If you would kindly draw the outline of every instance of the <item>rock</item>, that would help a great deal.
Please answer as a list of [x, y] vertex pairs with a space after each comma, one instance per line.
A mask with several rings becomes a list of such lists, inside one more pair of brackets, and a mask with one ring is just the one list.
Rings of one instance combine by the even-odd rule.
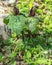
[[9, 5], [13, 6], [13, 5], [15, 1], [16, 0], [1, 0], [1, 2], [2, 2], [4, 6], [8, 6]]
[[9, 0], [9, 4], [11, 4], [15, 2], [15, 0]]
[[7, 25], [3, 23], [3, 19], [9, 15], [9, 9], [11, 9], [7, 6], [7, 2], [5, 1], [0, 1], [0, 39], [4, 38], [2, 39], [7, 40], [9, 36], [8, 34], [10, 34], [10, 30], [9, 30]]
[[6, 40], [8, 39], [8, 32], [7, 27], [3, 22], [3, 18], [0, 18], [0, 37], [1, 35], [3, 39]]
[[7, 34], [4, 29], [4, 25], [5, 26], [3, 22], [3, 20], [4, 19], [0, 18], [0, 35], [4, 38], [2, 39], [7, 39], [8, 38]]

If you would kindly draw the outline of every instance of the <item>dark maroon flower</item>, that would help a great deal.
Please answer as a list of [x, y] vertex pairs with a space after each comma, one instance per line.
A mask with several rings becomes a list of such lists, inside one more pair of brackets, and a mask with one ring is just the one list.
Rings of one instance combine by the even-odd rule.
[[19, 9], [16, 7], [13, 8], [14, 14], [14, 15], [18, 15], [19, 13]]
[[30, 16], [35, 16], [35, 14], [36, 8], [34, 7], [32, 7], [30, 11]]

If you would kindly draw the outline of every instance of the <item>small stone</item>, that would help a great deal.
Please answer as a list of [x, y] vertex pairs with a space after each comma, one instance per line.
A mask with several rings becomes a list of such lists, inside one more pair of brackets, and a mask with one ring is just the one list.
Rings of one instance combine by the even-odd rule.
[[1, 63], [0, 61], [0, 65], [3, 65], [2, 61]]

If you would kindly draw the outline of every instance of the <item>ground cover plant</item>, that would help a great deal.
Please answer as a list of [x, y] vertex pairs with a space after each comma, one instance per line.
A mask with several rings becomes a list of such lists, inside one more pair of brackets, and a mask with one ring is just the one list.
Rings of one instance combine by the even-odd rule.
[[5, 40], [0, 39], [0, 62], [4, 64], [2, 65], [16, 65], [17, 61], [24, 61], [24, 62], [28, 64], [26, 65], [52, 65], [52, 1], [50, 0], [34, 0], [36, 1], [32, 0], [19, 0], [19, 2], [17, 5], [15, 2], [15, 4], [12, 9], [13, 9], [11, 13], [10, 12], [9, 16], [4, 19], [4, 23], [10, 28], [10, 33], [11, 35], [8, 40], [4, 41]]

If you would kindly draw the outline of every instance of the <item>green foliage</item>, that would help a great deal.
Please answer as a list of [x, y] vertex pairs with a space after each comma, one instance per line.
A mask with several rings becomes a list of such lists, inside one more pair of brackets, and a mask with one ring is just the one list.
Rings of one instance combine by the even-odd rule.
[[[52, 13], [52, 7], [51, 9], [52, 3], [52, 1], [50, 0], [35, 0], [35, 3], [37, 3], [40, 5], [38, 6], [40, 7], [36, 8], [35, 15], [34, 17], [29, 16], [30, 9], [35, 5], [32, 4], [34, 4], [34, 0], [29, 0], [30, 1], [24, 0], [19, 0], [20, 2], [20, 3], [16, 5], [19, 9], [21, 14], [15, 16], [12, 12], [7, 18], [4, 19], [4, 23], [8, 25], [8, 27], [12, 30], [12, 34], [10, 38], [6, 41], [3, 42], [3, 41], [0, 42], [1, 50], [0, 57], [0, 61], [4, 63], [6, 65], [16, 65], [16, 61], [22, 58], [22, 60], [28, 63], [28, 65], [44, 65], [42, 64], [46, 65], [44, 64], [51, 65], [52, 63], [52, 15], [51, 11]], [[3, 48], [5, 52], [2, 51]], [[7, 59], [9, 61], [6, 61], [6, 57]]]
[[18, 39], [16, 43], [17, 44], [16, 49], [20, 51], [24, 48], [24, 45], [22, 39]]
[[2, 62], [4, 58], [3, 54], [1, 52], [0, 54], [0, 62]]
[[47, 16], [44, 20], [44, 22], [46, 26], [46, 28], [48, 32], [52, 32], [52, 16]]
[[23, 15], [13, 16], [15, 15], [10, 15], [9, 18], [9, 23], [8, 24], [9, 28], [11, 28], [13, 32], [17, 33], [15, 34], [20, 34], [20, 33], [25, 27], [25, 17]]
[[3, 22], [7, 25], [9, 23], [9, 19], [8, 18], [10, 17], [5, 17], [7, 18], [4, 18]]
[[28, 20], [29, 26], [29, 30], [32, 32], [36, 32], [38, 23], [38, 19], [34, 18], [31, 18], [31, 16]]

